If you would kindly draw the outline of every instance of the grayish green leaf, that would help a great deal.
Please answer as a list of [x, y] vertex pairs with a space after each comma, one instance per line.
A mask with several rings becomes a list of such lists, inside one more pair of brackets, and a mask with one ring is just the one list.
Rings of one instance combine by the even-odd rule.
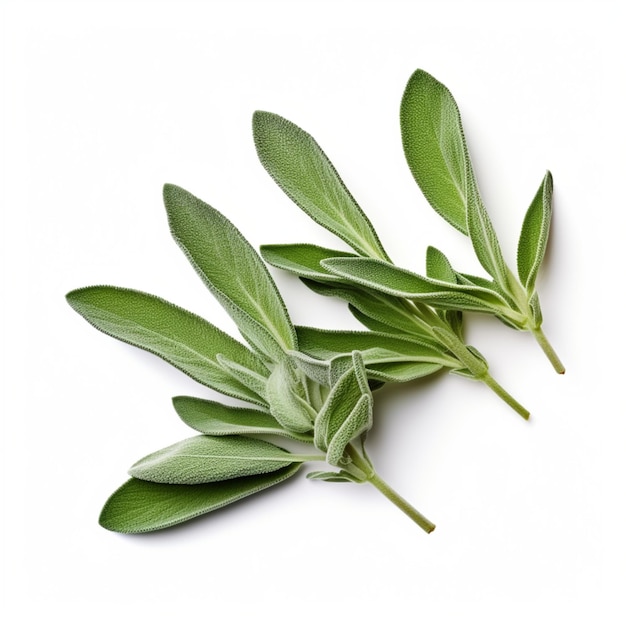
[[283, 301], [267, 269], [257, 253], [230, 221], [210, 206], [179, 187], [172, 185], [164, 185], [164, 199], [172, 234], [205, 283], [236, 322], [244, 336], [273, 360], [280, 359], [282, 352], [297, 348], [295, 333]]
[[332, 164], [314, 139], [306, 132], [291, 122], [273, 113], [256, 111], [253, 117], [253, 133], [259, 159], [272, 178], [295, 203], [314, 220], [344, 240], [359, 253], [378, 258], [388, 258], [372, 225], [343, 183]]
[[445, 86], [423, 70], [417, 70], [410, 78], [402, 98], [400, 115], [402, 139], [406, 159], [414, 178], [431, 206], [450, 223], [464, 234], [468, 234], [466, 219], [469, 178], [474, 179], [463, 132], [460, 114], [454, 98]]
[[194, 485], [173, 485], [142, 481], [132, 478], [114, 492], [104, 505], [99, 521], [105, 529], [122, 533], [141, 533], [154, 531], [173, 526], [226, 506], [282, 482], [296, 474], [301, 467], [301, 463], [293, 463], [277, 471], [257, 476], [250, 476], [225, 481]]
[[238, 435], [216, 437], [205, 435], [200, 435], [182, 441], [146, 456], [131, 467], [128, 473], [135, 478], [152, 482], [172, 484], [197, 484], [227, 480], [240, 477], [272, 472], [302, 460], [299, 456], [295, 455], [266, 441]]
[[319, 264], [323, 259], [334, 257], [355, 257], [354, 254], [327, 248], [311, 244], [276, 244], [274, 245], [264, 245], [260, 247], [261, 255], [267, 263], [281, 269], [289, 271], [301, 277], [305, 277], [315, 280], [338, 282], [346, 282], [326, 270]]
[[215, 436], [260, 434], [267, 435], [279, 435], [301, 440], [309, 439], [284, 430], [283, 428], [270, 413], [252, 408], [228, 406], [215, 401], [186, 396], [173, 397], [174, 407], [180, 418], [190, 427], [204, 434]]
[[426, 274], [428, 278], [450, 283], [458, 283], [457, 276], [448, 259], [443, 252], [432, 246], [427, 247], [426, 260]]
[[537, 274], [545, 253], [549, 234], [552, 212], [552, 195], [553, 185], [551, 173], [547, 172], [525, 216], [518, 245], [517, 258], [518, 276], [529, 294], [533, 292]]
[[219, 365], [217, 354], [227, 355], [229, 359], [261, 377], [269, 375], [267, 368], [248, 348], [205, 320], [160, 298], [134, 290], [105, 286], [95, 286], [72, 291], [67, 296], [68, 303], [91, 324], [103, 332], [125, 342], [154, 353], [201, 383], [222, 393], [265, 406], [265, 400]]
[[343, 470], [337, 472], [323, 471], [317, 471], [311, 472], [306, 475], [306, 478], [313, 480], [320, 480], [328, 482], [364, 482], [363, 480], [359, 480], [351, 474]]
[[285, 429], [297, 433], [304, 433], [312, 430], [315, 417], [315, 412], [306, 400], [306, 391], [300, 373], [290, 366], [290, 362], [285, 359], [276, 365], [268, 380], [266, 393], [270, 406], [270, 412]]

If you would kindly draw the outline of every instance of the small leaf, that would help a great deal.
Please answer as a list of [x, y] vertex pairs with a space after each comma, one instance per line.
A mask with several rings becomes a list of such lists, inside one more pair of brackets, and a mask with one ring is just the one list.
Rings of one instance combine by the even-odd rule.
[[188, 192], [173, 185], [164, 185], [164, 199], [173, 236], [205, 283], [225, 309], [233, 318], [246, 338], [273, 360], [281, 359], [282, 352], [297, 348], [295, 333], [283, 301], [270, 274], [257, 253], [231, 222], [220, 213]]
[[445, 86], [423, 70], [417, 70], [410, 78], [402, 98], [400, 115], [402, 139], [406, 159], [414, 178], [431, 206], [452, 225], [464, 234], [468, 234], [466, 219], [468, 188], [473, 175], [458, 108], [453, 96]]
[[547, 172], [525, 216], [518, 245], [517, 258], [518, 276], [529, 294], [533, 292], [538, 271], [544, 257], [549, 234], [552, 212], [552, 195], [553, 185], [551, 173]]
[[362, 255], [388, 259], [373, 227], [346, 187], [332, 164], [314, 139], [306, 132], [291, 122], [273, 113], [256, 111], [253, 117], [253, 135], [259, 159], [269, 174], [281, 188], [301, 209], [322, 226], [341, 238]]
[[327, 452], [327, 461], [332, 465], [339, 465], [343, 461], [345, 448], [351, 440], [369, 430], [372, 426], [373, 402], [363, 362], [359, 352], [352, 352], [353, 367], [340, 378], [331, 390], [324, 405], [318, 414], [315, 424], [315, 444], [318, 449]]
[[146, 456], [131, 467], [128, 473], [135, 478], [152, 482], [172, 484], [196, 484], [221, 481], [241, 477], [273, 472], [302, 459], [268, 442], [239, 435], [214, 437], [206, 435], [200, 435], [182, 441]]
[[285, 359], [276, 365], [268, 380], [266, 393], [270, 406], [270, 412], [285, 429], [297, 433], [305, 433], [312, 430], [315, 417], [315, 413], [311, 406], [305, 401], [303, 384], [298, 378], [298, 374]]
[[148, 482], [132, 478], [111, 495], [103, 507], [99, 521], [105, 529], [122, 533], [139, 533], [150, 532], [173, 526], [223, 507], [275, 485], [295, 475], [301, 467], [301, 463], [292, 463], [284, 468], [271, 473], [206, 484], [190, 485], [173, 485]]
[[431, 246], [427, 247], [426, 260], [426, 274], [428, 278], [450, 283], [457, 283], [456, 271], [455, 272], [446, 256], [439, 250]]
[[160, 298], [134, 290], [105, 286], [95, 286], [72, 291], [67, 296], [68, 303], [91, 324], [103, 332], [132, 345], [149, 351], [164, 359], [199, 382], [224, 394], [262, 405], [266, 405], [265, 400], [242, 383], [221, 367], [217, 359], [217, 354], [227, 355], [231, 361], [238, 363], [261, 377], [269, 376], [269, 372], [265, 366], [248, 348], [205, 320]]
[[314, 471], [306, 475], [306, 478], [313, 480], [320, 480], [328, 482], [353, 482], [353, 483], [365, 481], [360, 480], [351, 474], [343, 470], [337, 472], [323, 471]]
[[180, 418], [190, 427], [204, 434], [215, 436], [259, 434], [286, 436], [297, 439], [308, 439], [284, 430], [271, 414], [267, 412], [250, 408], [228, 406], [215, 401], [185, 396], [173, 397], [174, 407]]

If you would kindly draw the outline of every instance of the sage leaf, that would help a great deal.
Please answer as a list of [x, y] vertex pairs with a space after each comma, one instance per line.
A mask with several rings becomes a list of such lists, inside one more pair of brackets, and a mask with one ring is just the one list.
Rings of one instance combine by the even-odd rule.
[[227, 480], [240, 477], [272, 472], [302, 460], [297, 456], [268, 442], [239, 435], [213, 437], [206, 435], [198, 435], [164, 448], [141, 459], [130, 468], [129, 472], [132, 477], [147, 481], [171, 484], [197, 484]]
[[301, 467], [301, 463], [293, 463], [283, 468], [270, 473], [205, 484], [189, 485], [177, 485], [148, 482], [132, 478], [111, 495], [103, 507], [99, 520], [100, 525], [111, 531], [130, 534], [150, 532], [173, 526], [221, 508], [278, 484], [295, 475]]
[[218, 436], [233, 435], [237, 434], [244, 435], [256, 434], [261, 435], [278, 435], [300, 440], [308, 441], [310, 437], [304, 437], [290, 431], [286, 431], [270, 413], [265, 411], [246, 407], [236, 407], [227, 405], [211, 400], [185, 396], [178, 396], [173, 399], [174, 408], [183, 422], [195, 430], [207, 435]]
[[458, 283], [457, 276], [448, 259], [444, 254], [444, 253], [430, 245], [427, 249], [426, 258], [426, 276], [429, 278], [450, 283]]
[[358, 284], [393, 296], [421, 301], [438, 308], [470, 310], [493, 313], [502, 308], [508, 308], [506, 301], [498, 294], [473, 285], [458, 285], [432, 280], [378, 259], [358, 258], [334, 258], [323, 260], [322, 265], [331, 271]]
[[547, 172], [524, 218], [517, 251], [517, 260], [518, 276], [528, 293], [533, 293], [537, 274], [545, 254], [549, 233], [552, 214], [552, 199], [553, 183], [551, 173]]
[[132, 345], [154, 353], [202, 384], [227, 395], [261, 405], [266, 405], [264, 398], [243, 384], [220, 365], [217, 355], [222, 354], [263, 379], [269, 375], [269, 371], [260, 359], [246, 347], [207, 321], [158, 297], [134, 290], [108, 286], [93, 286], [69, 292], [66, 297], [69, 304], [92, 325], [103, 332]]
[[164, 185], [164, 199], [173, 236], [205, 283], [236, 322], [244, 336], [273, 360], [280, 359], [283, 352], [297, 347], [295, 333], [283, 301], [270, 274], [257, 253], [234, 225], [220, 213], [182, 188], [172, 185]]
[[257, 153], [262, 164], [281, 189], [306, 213], [315, 221], [344, 240], [360, 254], [384, 259], [388, 258], [373, 227], [346, 187], [332, 164], [315, 140], [306, 132], [291, 122], [273, 113], [256, 111], [253, 116], [253, 132]]
[[478, 194], [475, 181], [471, 180], [468, 186], [467, 221], [468, 231], [476, 256], [483, 267], [495, 280], [502, 287], [507, 289], [509, 271], [503, 257], [495, 231], [488, 215]]
[[306, 475], [306, 478], [313, 480], [320, 480], [328, 482], [364, 482], [363, 480], [359, 480], [354, 475], [342, 470], [337, 472], [323, 471], [317, 471], [311, 472]]
[[311, 244], [277, 244], [273, 245], [261, 245], [260, 250], [261, 255], [266, 262], [273, 266], [310, 279], [334, 282], [346, 282], [322, 267], [321, 260], [332, 257], [356, 257], [351, 253], [347, 253]]
[[276, 365], [267, 382], [267, 387], [266, 391], [271, 413], [285, 429], [298, 433], [304, 433], [312, 430], [316, 415], [314, 410], [306, 401], [304, 396], [305, 392], [304, 386], [297, 374], [286, 359]]
[[446, 220], [464, 234], [468, 234], [466, 215], [470, 183], [474, 180], [457, 104], [449, 90], [445, 86], [423, 70], [416, 70], [410, 78], [401, 101], [400, 117], [402, 140], [405, 156], [413, 176], [430, 205]]

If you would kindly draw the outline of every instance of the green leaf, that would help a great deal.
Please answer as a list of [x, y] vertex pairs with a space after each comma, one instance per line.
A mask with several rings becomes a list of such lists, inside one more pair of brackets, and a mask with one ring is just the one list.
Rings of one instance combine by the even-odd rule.
[[309, 134], [291, 122], [273, 113], [256, 111], [253, 117], [253, 135], [259, 159], [269, 174], [287, 195], [306, 213], [315, 221], [344, 240], [360, 254], [377, 258], [388, 258], [371, 223], [345, 186], [334, 167], [317, 143]]
[[238, 434], [243, 435], [255, 434], [287, 436], [296, 439], [304, 440], [309, 438], [298, 436], [290, 432], [285, 431], [272, 415], [267, 412], [250, 408], [228, 406], [215, 401], [185, 396], [173, 397], [174, 407], [179, 416], [188, 426], [206, 435], [221, 436]]
[[410, 78], [402, 98], [400, 115], [402, 139], [406, 159], [414, 178], [431, 206], [452, 225], [464, 234], [468, 234], [466, 219], [469, 185], [473, 179], [472, 169], [467, 149], [458, 107], [451, 93], [445, 86], [423, 70], [417, 70]]
[[458, 285], [432, 280], [378, 259], [357, 258], [353, 259], [324, 259], [323, 266], [334, 273], [358, 284], [397, 297], [421, 301], [437, 308], [469, 310], [493, 313], [498, 311], [503, 307], [508, 308], [506, 301], [497, 293], [471, 285]]
[[490, 219], [478, 194], [475, 181], [471, 180], [468, 186], [467, 222], [468, 230], [476, 256], [483, 267], [495, 280], [505, 291], [508, 286], [508, 277], [509, 271], [504, 260], [496, 234]]
[[269, 372], [263, 363], [248, 348], [205, 320], [160, 298], [139, 291], [107, 286], [93, 286], [72, 291], [67, 296], [68, 303], [91, 324], [103, 332], [125, 342], [153, 353], [167, 361], [199, 382], [224, 394], [262, 405], [266, 404], [265, 400], [221, 367], [217, 359], [218, 354], [228, 355], [229, 360], [240, 364], [261, 377], [267, 377]]
[[[357, 285], [347, 283], [342, 285], [328, 284], [307, 279], [302, 279], [303, 283], [313, 291], [321, 295], [343, 299], [351, 305], [352, 311], [356, 318], [369, 328], [393, 334], [393, 329], [402, 334], [407, 334], [417, 336], [422, 340], [427, 341], [430, 336], [419, 324], [415, 317], [415, 312], [410, 310], [410, 304], [406, 300]], [[373, 324], [369, 323], [368, 320], [374, 320]]]
[[529, 294], [533, 292], [538, 271], [544, 257], [549, 234], [552, 212], [552, 195], [553, 185], [551, 173], [547, 172], [525, 216], [518, 245], [517, 258], [518, 276]]
[[236, 322], [244, 336], [274, 361], [280, 359], [282, 352], [297, 348], [295, 333], [283, 301], [270, 274], [257, 253], [231, 222], [219, 212], [181, 188], [173, 185], [164, 185], [164, 199], [173, 236], [205, 283]]
[[360, 354], [356, 351], [352, 353], [353, 367], [340, 378], [330, 392], [324, 405], [318, 414], [315, 424], [315, 444], [318, 449], [327, 452], [326, 460], [329, 464], [337, 466], [342, 464], [345, 459], [345, 448], [356, 437], [364, 433], [371, 428], [373, 421], [373, 402], [364, 365]]
[[313, 480], [319, 480], [327, 482], [345, 483], [346, 482], [364, 482], [363, 480], [359, 480], [353, 475], [343, 470], [337, 472], [323, 471], [317, 471], [311, 472], [306, 475], [306, 478]]
[[182, 441], [146, 456], [132, 466], [129, 471], [132, 477], [146, 481], [171, 484], [197, 484], [227, 480], [240, 477], [272, 472], [302, 460], [299, 456], [293, 454], [268, 442], [239, 435], [213, 437], [207, 435], [200, 435]]
[[260, 246], [260, 251], [264, 260], [272, 266], [291, 272], [299, 276], [317, 280], [337, 282], [344, 282], [343, 280], [324, 269], [320, 264], [323, 259], [334, 257], [355, 257], [353, 253], [348, 253], [310, 244], [276, 244]]
[[315, 417], [315, 412], [305, 399], [305, 388], [297, 372], [286, 359], [276, 365], [267, 382], [267, 396], [270, 406], [270, 412], [285, 429], [297, 433], [305, 433], [312, 430]]
[[271, 473], [206, 484], [190, 485], [173, 485], [148, 482], [132, 478], [114, 492], [104, 505], [99, 521], [105, 529], [122, 533], [141, 533], [154, 531], [173, 526], [223, 507], [275, 485], [295, 475], [301, 467], [301, 463], [292, 463], [284, 468]]
[[457, 276], [448, 259], [443, 253], [430, 245], [427, 249], [426, 258], [426, 274], [428, 278], [450, 283], [458, 283]]

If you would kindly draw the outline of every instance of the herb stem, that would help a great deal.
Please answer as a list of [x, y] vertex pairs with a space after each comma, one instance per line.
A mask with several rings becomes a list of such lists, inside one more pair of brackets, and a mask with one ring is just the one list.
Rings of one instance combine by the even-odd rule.
[[530, 418], [530, 412], [505, 390], [487, 371], [480, 379], [502, 399], [518, 413], [522, 417], [527, 420]]
[[532, 329], [532, 332], [540, 346], [557, 373], [561, 374], [565, 374], [565, 368], [561, 361], [540, 327]]
[[372, 473], [368, 479], [368, 482], [381, 492], [386, 497], [427, 533], [431, 532], [435, 529], [435, 525], [426, 518], [375, 473]]

